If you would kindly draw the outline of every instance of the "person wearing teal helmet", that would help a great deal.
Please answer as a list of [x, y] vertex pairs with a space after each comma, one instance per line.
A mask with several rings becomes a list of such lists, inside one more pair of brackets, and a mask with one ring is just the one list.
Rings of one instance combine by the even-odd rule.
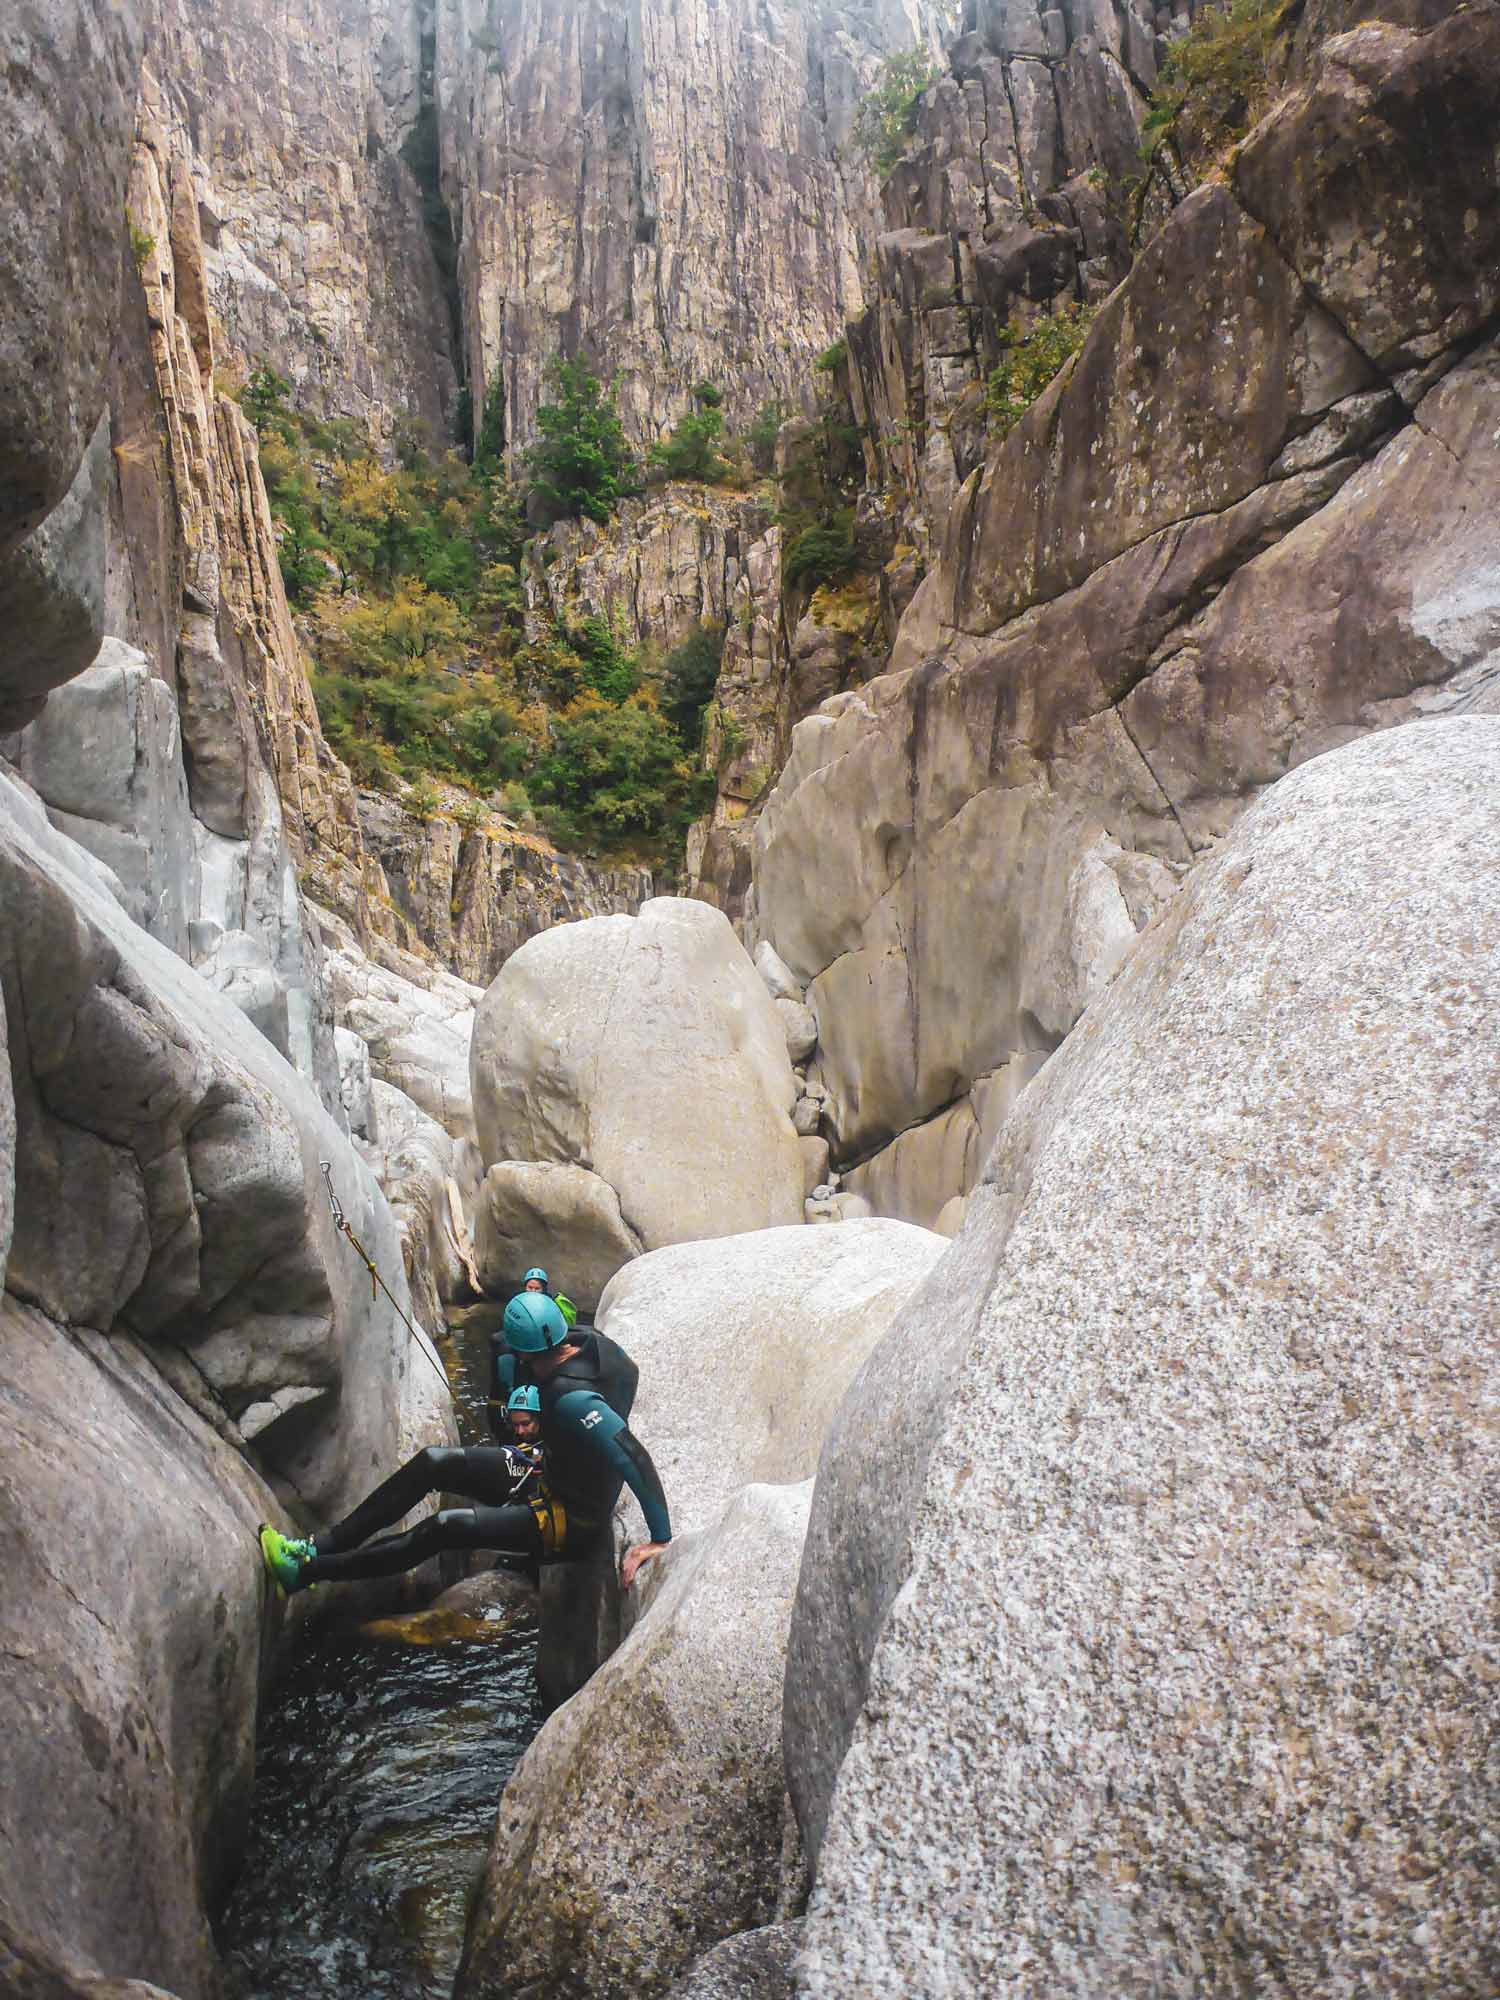
[[[648, 1453], [627, 1427], [639, 1371], [621, 1348], [593, 1329], [570, 1329], [555, 1301], [534, 1290], [511, 1299], [503, 1317], [504, 1353], [495, 1364], [490, 1403], [492, 1428], [498, 1408], [507, 1413], [507, 1436], [492, 1447], [431, 1447], [419, 1453], [340, 1522], [306, 1540], [287, 1537], [265, 1525], [260, 1532], [262, 1560], [284, 1594], [321, 1582], [352, 1581], [399, 1573], [447, 1549], [490, 1549], [534, 1562], [578, 1560], [592, 1553], [607, 1530], [622, 1485], [629, 1483], [645, 1515], [649, 1540], [628, 1550], [620, 1573], [627, 1589], [641, 1566], [671, 1540], [670, 1518], [658, 1475]], [[531, 1486], [537, 1468], [510, 1445], [511, 1405], [529, 1415], [535, 1407], [546, 1464], [544, 1474]], [[444, 1508], [404, 1534], [382, 1534], [430, 1494], [458, 1495], [473, 1505]]]
[[529, 1269], [524, 1275], [523, 1288], [524, 1293], [542, 1293], [554, 1299], [570, 1328], [577, 1323], [578, 1310], [574, 1302], [561, 1293], [552, 1290], [547, 1271], [540, 1266]]

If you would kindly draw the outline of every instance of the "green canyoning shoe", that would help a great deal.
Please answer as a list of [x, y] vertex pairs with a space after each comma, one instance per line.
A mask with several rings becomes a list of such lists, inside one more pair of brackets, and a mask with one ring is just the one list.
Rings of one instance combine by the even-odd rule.
[[262, 1524], [259, 1530], [260, 1549], [265, 1567], [284, 1597], [300, 1588], [302, 1568], [314, 1559], [316, 1551], [311, 1541], [294, 1539], [283, 1535], [269, 1525]]

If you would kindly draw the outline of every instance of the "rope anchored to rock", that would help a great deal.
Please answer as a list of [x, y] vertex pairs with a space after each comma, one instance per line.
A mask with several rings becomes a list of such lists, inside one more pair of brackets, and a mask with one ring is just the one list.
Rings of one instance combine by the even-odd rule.
[[350, 1243], [367, 1268], [372, 1282], [372, 1303], [377, 1295], [377, 1288], [384, 1293], [410, 1332], [419, 1349], [441, 1375], [445, 1389], [451, 1389], [446, 1371], [429, 1338], [412, 1319], [385, 1281], [372, 1258], [355, 1233], [345, 1214], [334, 1187], [332, 1162], [324, 1159], [320, 1163], [334, 1226]]

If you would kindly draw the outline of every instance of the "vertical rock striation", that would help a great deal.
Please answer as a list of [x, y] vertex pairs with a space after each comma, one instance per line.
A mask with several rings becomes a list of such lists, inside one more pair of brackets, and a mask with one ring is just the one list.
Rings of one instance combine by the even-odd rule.
[[457, 379], [446, 281], [435, 256], [426, 213], [437, 161], [429, 71], [424, 68], [423, 8], [412, 0], [291, 0], [270, 16], [258, 0], [157, 0], [147, 55], [163, 87], [157, 117], [183, 167], [182, 199], [196, 208], [205, 243], [201, 288], [240, 360], [263, 358], [292, 380], [304, 408], [353, 418], [384, 443], [404, 420], [435, 441], [453, 435]]
[[622, 9], [597, 0], [506, 0], [487, 8], [468, 0], [438, 0], [436, 25], [438, 115], [456, 234], [469, 377], [476, 389], [502, 379], [508, 445], [528, 440], [549, 356], [581, 347], [620, 382], [620, 405], [632, 436], [649, 437], [686, 408], [691, 384], [706, 377], [724, 388], [726, 414], [738, 422], [774, 395], [799, 402], [811, 363], [860, 304], [860, 223], [874, 192], [846, 145], [855, 103], [881, 54], [930, 37], [931, 10], [920, 0], [890, 0], [837, 11], [799, 0], [769, 11], [744, 0], [641, 1]]

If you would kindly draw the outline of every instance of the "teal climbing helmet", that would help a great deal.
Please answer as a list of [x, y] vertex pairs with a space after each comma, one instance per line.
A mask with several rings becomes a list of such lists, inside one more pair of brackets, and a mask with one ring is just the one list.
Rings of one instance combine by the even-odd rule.
[[531, 1385], [523, 1385], [513, 1390], [507, 1399], [506, 1408], [508, 1412], [519, 1412], [540, 1415], [540, 1400], [538, 1388]]
[[540, 1267], [532, 1267], [525, 1272], [522, 1285], [527, 1284], [534, 1280], [539, 1281], [545, 1288], [549, 1282], [547, 1272]]
[[544, 1294], [524, 1292], [513, 1297], [505, 1309], [502, 1326], [509, 1351], [521, 1354], [543, 1353], [562, 1344], [569, 1337], [567, 1322], [555, 1302]]

